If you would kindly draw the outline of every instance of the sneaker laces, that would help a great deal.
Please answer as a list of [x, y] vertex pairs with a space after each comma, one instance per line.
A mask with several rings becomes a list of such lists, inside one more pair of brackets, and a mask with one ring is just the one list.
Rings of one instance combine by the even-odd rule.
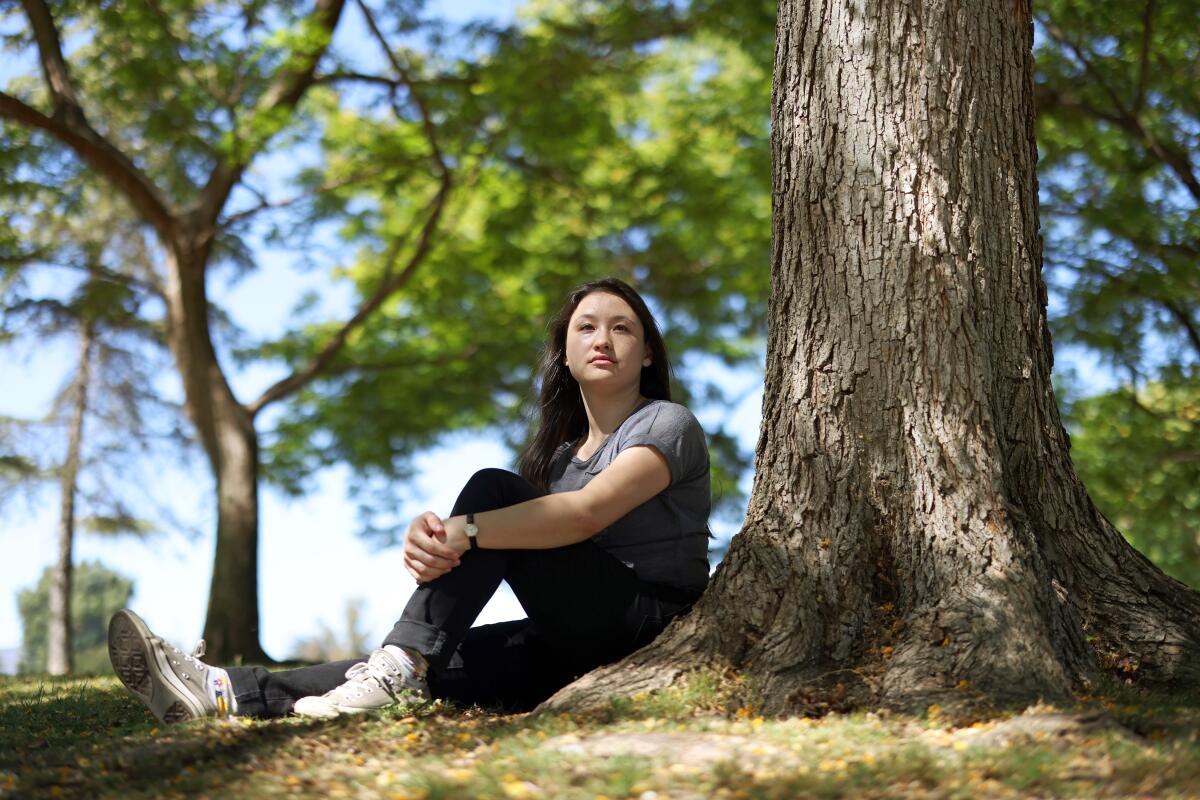
[[190, 662], [193, 667], [198, 671], [205, 674], [210, 666], [199, 660], [206, 653], [206, 644], [204, 639], [200, 639], [195, 646], [190, 654], [186, 653], [157, 635], [152, 635], [150, 639], [164, 649], [177, 655], [185, 661]]
[[367, 661], [352, 665], [346, 673], [347, 682], [328, 693], [330, 695], [341, 693], [347, 696], [371, 692], [378, 688], [396, 701], [400, 701], [399, 692], [409, 687], [402, 663], [394, 656], [381, 648], [372, 652]]

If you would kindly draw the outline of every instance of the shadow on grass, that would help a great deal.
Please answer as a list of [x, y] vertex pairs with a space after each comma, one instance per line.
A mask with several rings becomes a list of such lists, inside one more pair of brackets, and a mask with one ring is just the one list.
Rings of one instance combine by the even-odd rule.
[[322, 731], [347, 727], [347, 720], [315, 721], [292, 719], [268, 723], [245, 720], [205, 720], [174, 726], [163, 726], [113, 678], [64, 679], [41, 676], [33, 678], [0, 678], [0, 798], [56, 796], [67, 797], [160, 797], [172, 792], [184, 796], [195, 793], [237, 796], [236, 784], [246, 777], [245, 763], [268, 758], [278, 750]]

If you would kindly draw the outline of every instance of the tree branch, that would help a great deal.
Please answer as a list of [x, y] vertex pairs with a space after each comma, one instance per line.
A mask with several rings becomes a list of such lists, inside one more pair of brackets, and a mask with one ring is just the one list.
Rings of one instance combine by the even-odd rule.
[[76, 94], [61, 48], [60, 38], [49, 10], [43, 0], [21, 0], [33, 30], [44, 75], [54, 108], [52, 114], [48, 116], [10, 95], [0, 92], [0, 115], [23, 125], [45, 131], [75, 151], [77, 155], [116, 186], [142, 216], [162, 234], [167, 234], [173, 226], [174, 218], [168, 199], [133, 163], [129, 158], [90, 125]]
[[365, 0], [356, 0], [373, 36], [376, 40], [404, 85], [409, 90], [409, 94], [419, 112], [425, 134], [430, 146], [432, 156], [444, 179], [448, 179], [448, 170], [441, 153], [437, 140], [436, 129], [424, 100], [416, 89], [406, 68], [401, 64], [380, 30]]
[[[328, 32], [328, 40], [311, 52], [300, 54], [292, 53], [293, 58], [301, 56], [300, 63], [293, 65], [291, 58], [285, 60], [252, 112], [256, 116], [268, 116], [276, 111], [293, 109], [313, 82], [317, 65], [327, 50], [343, 9], [345, 0], [317, 0], [317, 4], [309, 18], [309, 22]], [[194, 210], [205, 224], [213, 227], [232, 189], [238, 182], [252, 158], [261, 147], [262, 143], [231, 161], [222, 161], [213, 170], [208, 181], [198, 196]]]
[[1131, 110], [1135, 114], [1139, 114], [1143, 106], [1148, 75], [1148, 66], [1150, 45], [1152, 36], [1153, 20], [1155, 0], [1146, 0], [1143, 15], [1143, 26], [1137, 82]]
[[[407, 85], [402, 79], [384, 76], [340, 70], [319, 75], [314, 78], [314, 84], [329, 84], [345, 82], [352, 82], [379, 85], [393, 90], [401, 88]], [[409, 82], [413, 85], [428, 86], [454, 85], [469, 86], [475, 82], [472, 78], [449, 75], [440, 75], [432, 78]]]
[[1193, 170], [1186, 151], [1173, 142], [1163, 142], [1143, 125], [1138, 113], [1125, 108], [1116, 92], [1103, 78], [1080, 48], [1067, 38], [1066, 34], [1054, 24], [1045, 19], [1044, 27], [1056, 41], [1068, 48], [1084, 67], [1086, 71], [1109, 98], [1115, 112], [1105, 112], [1078, 98], [1064, 93], [1051, 91], [1045, 98], [1055, 100], [1062, 107], [1082, 110], [1094, 117], [1111, 122], [1134, 136], [1174, 172], [1195, 199], [1200, 203], [1200, 179]]
[[1175, 298], [1167, 297], [1158, 300], [1184, 329], [1190, 342], [1198, 357], [1200, 357], [1200, 333], [1193, 321], [1190, 311], [1186, 308]]
[[423, 261], [430, 247], [433, 233], [443, 210], [450, 186], [448, 175], [440, 186], [431, 204], [431, 211], [422, 228], [416, 248], [400, 274], [392, 275], [395, 260], [399, 255], [403, 239], [398, 239], [391, 249], [385, 271], [385, 278], [371, 295], [359, 307], [355, 313], [309, 363], [301, 369], [269, 387], [252, 403], [246, 408], [253, 417], [267, 405], [291, 394], [300, 389], [328, 368], [351, 334], [394, 293], [405, 286]]
[[[308, 192], [275, 202], [269, 200], [259, 192], [255, 192], [260, 200], [258, 205], [233, 214], [229, 216], [219, 223], [219, 228], [226, 229], [265, 210], [285, 208], [307, 198], [352, 185], [376, 177], [386, 171], [383, 166], [363, 172], [353, 174], [339, 180], [330, 181], [319, 186]], [[388, 168], [395, 166], [397, 162], [390, 162]]]
[[358, 4], [373, 35], [380, 44], [401, 81], [408, 89], [421, 117], [423, 129], [430, 147], [430, 156], [439, 175], [439, 186], [413, 252], [403, 269], [397, 274], [393, 274], [396, 260], [400, 254], [404, 239], [395, 240], [386, 259], [383, 281], [325, 346], [306, 366], [268, 388], [247, 409], [252, 416], [269, 404], [297, 391], [329, 367], [351, 333], [356, 329], [393, 294], [407, 284], [430, 250], [433, 236], [443, 211], [452, 183], [451, 174], [438, 145], [436, 128], [426, 105], [414, 86], [407, 71], [388, 46], [365, 2], [358, 0]]
[[419, 366], [444, 366], [448, 364], [468, 359], [475, 355], [480, 349], [479, 344], [472, 344], [457, 353], [443, 355], [435, 358], [419, 359], [397, 359], [381, 361], [363, 362], [347, 362], [331, 366], [322, 372], [326, 375], [340, 375], [352, 372], [374, 372]]

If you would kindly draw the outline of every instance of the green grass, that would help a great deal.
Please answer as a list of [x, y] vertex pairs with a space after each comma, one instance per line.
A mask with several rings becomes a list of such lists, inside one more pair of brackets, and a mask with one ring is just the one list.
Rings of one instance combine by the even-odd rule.
[[[1200, 797], [1200, 704], [1195, 699], [1123, 691], [1082, 700], [1064, 712], [1103, 715], [1104, 723], [1063, 734], [1030, 732], [999, 744], [985, 739], [1015, 712], [973, 721], [932, 711], [916, 716], [869, 712], [763, 720], [746, 702], [738, 681], [706, 673], [677, 690], [616, 701], [607, 710], [587, 715], [497, 715], [474, 709], [430, 708], [415, 716], [386, 712], [365, 718], [313, 721], [210, 720], [163, 728], [113, 679], [0, 678], [0, 797], [147, 798], [156, 797], [487, 798], [644, 798], [919, 798], [1132, 797]], [[596, 753], [587, 749], [618, 741], [625, 747], [634, 737], [651, 750]]]

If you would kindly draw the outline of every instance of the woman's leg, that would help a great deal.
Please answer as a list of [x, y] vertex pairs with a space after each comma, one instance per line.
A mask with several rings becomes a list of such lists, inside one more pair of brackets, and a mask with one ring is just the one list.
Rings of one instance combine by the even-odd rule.
[[[464, 552], [458, 566], [435, 580], [417, 587], [384, 643], [414, 650], [424, 656], [432, 671], [444, 669], [458, 645], [508, 572], [514, 551], [480, 549]], [[499, 469], [484, 469], [475, 473], [461, 491], [451, 512], [451, 517], [471, 512], [476, 513], [514, 505], [546, 494], [517, 474]]]
[[[565, 547], [542, 550], [472, 550], [463, 555], [459, 566], [432, 582], [418, 586], [384, 644], [418, 651], [428, 661], [434, 696], [465, 703], [527, 707], [540, 701], [581, 673], [620, 658], [654, 638], [667, 621], [688, 607], [682, 603], [660, 603], [637, 578], [634, 571], [590, 541]], [[271, 673], [258, 667], [228, 670], [240, 713], [268, 716], [287, 714], [299, 698], [323, 694], [343, 684], [346, 671], [355, 660]], [[478, 471], [461, 491], [451, 515], [504, 508], [545, 494], [516, 474], [497, 468]], [[530, 619], [472, 629], [473, 622], [503, 580], [507, 580]]]
[[[476, 551], [457, 568], [445, 577], [458, 573], [452, 581], [441, 579], [417, 588], [398, 627], [408, 633], [398, 639], [395, 629], [383, 644], [399, 644], [422, 653], [434, 650], [433, 643], [439, 639], [446, 641], [446, 630], [452, 631], [455, 647], [498, 586], [505, 571], [502, 558], [476, 558], [482, 551]], [[288, 715], [298, 699], [323, 695], [345, 683], [347, 670], [365, 658], [274, 672], [258, 667], [227, 668], [239, 715], [270, 717]], [[497, 468], [478, 471], [461, 491], [452, 514], [486, 510], [512, 505], [544, 494], [517, 475]], [[442, 629], [436, 628], [434, 620], [441, 620]], [[447, 661], [454, 650], [452, 646], [445, 656]]]
[[269, 671], [261, 667], [226, 667], [236, 705], [236, 715], [266, 718], [288, 715], [298, 698], [323, 694], [346, 681], [346, 670], [365, 659], [353, 659], [309, 666], [283, 671]]
[[[624, 656], [653, 639], [669, 621], [690, 606], [689, 600], [660, 601], [632, 570], [590, 540], [573, 545], [541, 550], [472, 550], [464, 554], [459, 566], [434, 581], [418, 587], [385, 643], [418, 651], [429, 663], [433, 695], [464, 702], [523, 706], [540, 701], [578, 675]], [[453, 515], [508, 506], [543, 494], [519, 476], [503, 470], [484, 470], [473, 476], [454, 506]], [[501, 581], [507, 580], [530, 619], [477, 629], [470, 627]]]
[[514, 712], [528, 711], [572, 679], [573, 675], [555, 655], [554, 650], [530, 620], [522, 619], [474, 627], [469, 630], [446, 667], [430, 676], [430, 686], [433, 697], [462, 706], [480, 706]]

